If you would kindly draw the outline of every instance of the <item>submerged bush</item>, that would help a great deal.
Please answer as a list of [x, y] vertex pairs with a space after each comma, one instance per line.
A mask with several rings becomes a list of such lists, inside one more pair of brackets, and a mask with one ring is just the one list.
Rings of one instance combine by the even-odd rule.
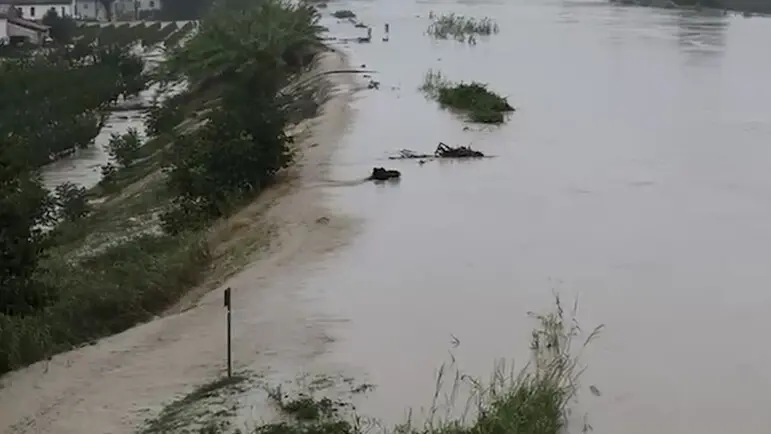
[[485, 17], [481, 19], [470, 18], [452, 13], [439, 16], [430, 15], [432, 22], [429, 26], [427, 32], [431, 36], [438, 39], [446, 39], [453, 38], [459, 41], [472, 43], [476, 43], [476, 36], [488, 36], [499, 32], [499, 27], [491, 18]]
[[356, 16], [354, 12], [350, 10], [340, 10], [336, 11], [332, 14], [335, 18], [342, 19], [349, 18], [353, 18]]
[[469, 121], [481, 123], [491, 123], [495, 124], [504, 122], [504, 114], [516, 110], [508, 103], [506, 98], [497, 95], [488, 89], [486, 85], [478, 82], [464, 83], [465, 82], [455, 83], [446, 80], [440, 72], [429, 71], [426, 75], [421, 89], [424, 93], [444, 106], [463, 111], [467, 113]]

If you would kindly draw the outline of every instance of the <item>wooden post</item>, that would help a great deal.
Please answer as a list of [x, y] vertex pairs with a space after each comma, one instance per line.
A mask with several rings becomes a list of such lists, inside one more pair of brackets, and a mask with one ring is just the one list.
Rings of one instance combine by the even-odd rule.
[[231, 342], [232, 330], [232, 320], [231, 297], [231, 288], [229, 287], [224, 290], [224, 305], [227, 310], [227, 372], [228, 378], [232, 378], [232, 346]]

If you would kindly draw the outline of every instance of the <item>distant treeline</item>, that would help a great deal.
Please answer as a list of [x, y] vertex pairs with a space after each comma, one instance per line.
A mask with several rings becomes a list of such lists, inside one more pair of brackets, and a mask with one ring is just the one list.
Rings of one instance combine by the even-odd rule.
[[765, 13], [771, 13], [771, 0], [614, 0], [623, 3], [632, 3], [645, 6], [662, 7], [680, 6], [684, 7], [699, 6], [707, 8], [724, 9], [740, 12]]

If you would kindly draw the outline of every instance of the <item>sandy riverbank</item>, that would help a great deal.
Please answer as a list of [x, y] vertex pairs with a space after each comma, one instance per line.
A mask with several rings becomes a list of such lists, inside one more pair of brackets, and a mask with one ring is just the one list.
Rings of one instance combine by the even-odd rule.
[[[112, 434], [131, 433], [147, 418], [158, 412], [164, 403], [216, 377], [222, 372], [223, 322], [221, 291], [195, 291], [171, 314], [100, 341], [95, 345], [68, 352], [4, 376], [0, 390], [0, 431], [4, 433]], [[344, 243], [350, 234], [351, 222], [325, 208], [321, 190], [302, 186], [324, 181], [337, 144], [351, 118], [349, 103], [357, 87], [354, 77], [334, 74], [327, 77], [331, 92], [318, 117], [298, 126], [298, 147], [302, 150], [298, 163], [287, 175], [287, 181], [265, 193], [254, 203], [212, 230], [211, 237], [223, 252], [243, 234], [268, 227], [276, 228], [268, 247], [259, 253], [247, 267], [224, 281], [222, 287], [233, 287], [236, 309], [250, 313], [235, 316], [234, 357], [236, 368], [267, 365], [313, 349], [324, 342], [323, 334], [309, 327], [302, 312], [293, 311], [292, 303], [282, 303], [274, 292], [282, 290], [282, 285], [274, 286], [273, 282], [299, 265]], [[346, 68], [345, 56], [333, 51], [322, 56], [314, 73]]]

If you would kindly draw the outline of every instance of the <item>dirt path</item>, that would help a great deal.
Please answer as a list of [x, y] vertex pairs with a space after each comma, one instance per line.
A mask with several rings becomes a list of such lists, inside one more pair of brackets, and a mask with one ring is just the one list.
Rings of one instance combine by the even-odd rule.
[[[188, 299], [186, 309], [105, 339], [92, 346], [69, 352], [10, 374], [3, 379], [0, 391], [0, 433], [104, 434], [131, 433], [147, 418], [158, 412], [164, 403], [214, 378], [222, 372], [224, 347], [221, 291], [217, 290]], [[315, 327], [312, 318], [294, 298], [305, 264], [345, 242], [350, 237], [351, 222], [340, 216], [334, 216], [323, 205], [322, 190], [301, 187], [324, 179], [336, 146], [350, 119], [349, 103], [355, 85], [353, 76], [331, 75], [329, 79], [337, 89], [324, 106], [321, 115], [310, 122], [311, 133], [305, 142], [305, 151], [297, 167], [294, 180], [277, 188], [231, 219], [231, 235], [267, 224], [278, 229], [265, 254], [224, 283], [234, 289], [234, 358], [237, 369], [249, 368], [256, 371], [299, 363], [318, 352], [328, 340], [322, 327]], [[338, 53], [326, 53], [320, 62], [320, 70], [343, 69], [346, 65], [345, 57]]]

